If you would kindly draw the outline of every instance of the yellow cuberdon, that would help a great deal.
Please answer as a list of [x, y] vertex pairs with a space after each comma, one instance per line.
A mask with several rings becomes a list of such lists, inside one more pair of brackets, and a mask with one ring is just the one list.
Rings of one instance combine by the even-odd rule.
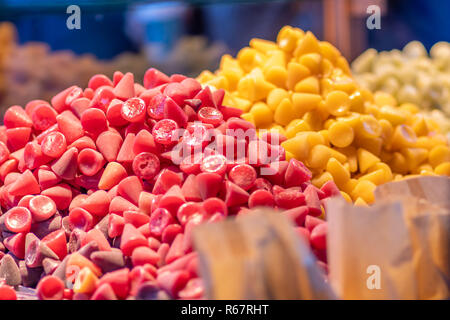
[[282, 144], [286, 151], [286, 157], [301, 160], [313, 173], [312, 183], [318, 187], [333, 179], [346, 200], [362, 205], [374, 202], [373, 192], [376, 186], [387, 182], [417, 175], [450, 175], [450, 150], [447, 140], [434, 120], [421, 113], [416, 105], [409, 103], [399, 105], [393, 96], [385, 93], [372, 93], [358, 85], [352, 75], [347, 61], [334, 46], [327, 42], [317, 40], [313, 33], [286, 26], [279, 31], [276, 42], [253, 38], [248, 47], [241, 49], [235, 58], [229, 55], [224, 55], [216, 72], [203, 71], [198, 78], [200, 82], [226, 91], [224, 105], [243, 110], [242, 118], [251, 122], [259, 129], [276, 130], [288, 139]]

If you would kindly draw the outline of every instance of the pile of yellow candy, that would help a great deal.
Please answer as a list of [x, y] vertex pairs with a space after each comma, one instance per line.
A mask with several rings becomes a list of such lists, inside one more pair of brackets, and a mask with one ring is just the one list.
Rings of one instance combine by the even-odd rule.
[[252, 38], [249, 47], [242, 48], [236, 58], [226, 55], [222, 57], [219, 69], [214, 74], [206, 70], [197, 77], [201, 83], [226, 90], [224, 105], [240, 108], [244, 111], [242, 118], [254, 123], [257, 128], [275, 130], [286, 136], [287, 140], [282, 143], [288, 159], [293, 157], [304, 162], [313, 173], [313, 183], [318, 187], [333, 179], [346, 199], [362, 205], [373, 202], [373, 192], [376, 186], [389, 181], [415, 175], [450, 175], [450, 149], [446, 138], [435, 121], [421, 114], [415, 105], [408, 103], [398, 105], [395, 98], [385, 93], [374, 94], [358, 85], [353, 78], [347, 61], [334, 46], [327, 42], [317, 40], [311, 32], [286, 26], [281, 29], [275, 42]]

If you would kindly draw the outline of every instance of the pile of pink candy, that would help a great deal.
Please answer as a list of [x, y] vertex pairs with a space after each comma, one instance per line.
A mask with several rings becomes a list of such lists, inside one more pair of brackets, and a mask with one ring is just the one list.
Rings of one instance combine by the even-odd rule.
[[158, 299], [169, 298], [196, 299], [204, 297], [204, 290], [197, 266], [197, 255], [192, 244], [192, 231], [198, 224], [215, 222], [231, 216], [247, 214], [251, 208], [267, 206], [292, 219], [299, 235], [311, 247], [326, 272], [326, 222], [319, 218], [324, 212], [324, 198], [341, 194], [333, 182], [328, 182], [320, 190], [310, 183], [311, 173], [302, 163], [294, 159], [286, 162], [284, 149], [279, 145], [285, 138], [272, 132], [257, 135], [253, 124], [239, 118], [241, 110], [221, 105], [225, 92], [201, 86], [196, 80], [180, 75], [168, 76], [153, 68], [146, 72], [143, 86], [134, 82], [133, 74], [116, 72], [112, 81], [102, 74], [92, 77], [86, 90], [73, 86], [56, 95], [50, 102], [33, 100], [24, 109], [19, 106], [10, 106], [4, 117], [4, 126], [0, 126], [0, 202], [4, 213], [0, 217], [0, 299], [16, 299], [15, 286], [35, 287], [39, 299]]

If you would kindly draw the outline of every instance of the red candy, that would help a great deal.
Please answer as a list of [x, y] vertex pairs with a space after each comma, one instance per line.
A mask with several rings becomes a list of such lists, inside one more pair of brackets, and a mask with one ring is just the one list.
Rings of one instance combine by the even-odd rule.
[[255, 169], [249, 165], [245, 164], [238, 164], [231, 169], [228, 175], [229, 179], [240, 187], [244, 189], [245, 190], [249, 190], [254, 185], [255, 181], [257, 178], [257, 174]]
[[198, 118], [204, 123], [212, 124], [212, 125], [216, 126], [220, 124], [223, 120], [223, 116], [221, 112], [217, 109], [212, 107], [202, 107], [198, 112]]
[[23, 159], [25, 166], [29, 169], [33, 170], [46, 163], [49, 161], [49, 157], [43, 154], [41, 146], [35, 141], [34, 141], [27, 143], [27, 144], [24, 149]]
[[134, 159], [132, 164], [133, 172], [139, 177], [143, 179], [150, 179], [154, 177], [158, 173], [160, 169], [160, 162], [158, 157], [152, 153], [148, 152], [142, 152], [137, 155]]
[[95, 108], [90, 108], [82, 112], [80, 120], [84, 130], [96, 136], [102, 132], [108, 129], [107, 119], [105, 114], [102, 110]]
[[144, 87], [147, 89], [153, 88], [158, 86], [169, 82], [170, 78], [166, 75], [160, 71], [154, 68], [149, 68], [146, 72], [144, 76]]
[[126, 100], [135, 96], [134, 81], [134, 76], [131, 72], [127, 72], [120, 80], [115, 86], [113, 90], [113, 94], [119, 99], [124, 100]]
[[5, 124], [6, 128], [27, 127], [32, 127], [33, 123], [26, 111], [19, 106], [12, 106], [5, 112], [3, 122]]
[[[143, 84], [136, 83], [132, 73], [115, 72], [112, 80], [103, 75], [92, 76], [86, 89], [72, 86], [54, 96], [49, 103], [42, 100], [31, 101], [26, 107], [12, 106], [5, 113], [4, 126], [0, 126], [0, 201], [3, 227], [1, 259], [9, 253], [31, 268], [43, 267], [45, 274], [36, 286], [39, 299], [122, 299], [133, 298], [151, 285], [155, 290], [172, 298], [204, 299], [204, 288], [198, 273], [198, 263], [192, 242], [192, 230], [201, 223], [215, 223], [229, 216], [245, 214], [254, 207], [271, 207], [290, 218], [300, 238], [306, 239], [326, 270], [326, 223], [318, 218], [325, 209], [323, 199], [341, 194], [333, 181], [327, 182], [319, 189], [310, 184], [311, 173], [301, 162], [294, 159], [285, 161], [285, 151], [280, 145], [286, 138], [272, 132], [264, 133], [258, 138], [254, 125], [240, 118], [242, 110], [222, 105], [225, 92], [201, 86], [198, 81], [179, 74], [168, 76], [151, 67], [145, 74]], [[0, 282], [0, 299], [13, 299], [17, 296], [12, 288]], [[77, 292], [89, 278], [90, 272], [97, 276], [83, 292]], [[65, 287], [71, 283], [77, 283], [74, 290]]]
[[27, 127], [18, 127], [16, 128], [6, 129], [6, 134], [8, 142], [11, 146], [14, 151], [19, 149], [23, 147], [29, 140], [31, 133], [31, 128]]
[[113, 99], [109, 104], [106, 113], [107, 120], [109, 121], [110, 125], [118, 126], [122, 126], [127, 124], [127, 121], [122, 117], [121, 112], [122, 106], [124, 102], [120, 100], [116, 99]]
[[112, 238], [119, 236], [122, 234], [125, 223], [125, 219], [122, 217], [118, 215], [112, 213], [109, 217], [108, 226], [108, 235], [111, 239]]
[[32, 217], [30, 212], [27, 208], [18, 206], [11, 209], [5, 213], [5, 225], [9, 231], [17, 233], [25, 232], [25, 233], [29, 231], [31, 227]]
[[323, 223], [316, 226], [316, 227], [312, 229], [310, 236], [311, 243], [314, 248], [319, 249], [326, 249], [326, 245], [327, 223]]
[[222, 199], [214, 197], [213, 198], [209, 198], [205, 200], [202, 204], [202, 206], [205, 211], [207, 216], [210, 217], [215, 216], [213, 215], [219, 214], [224, 217], [228, 216], [228, 209], [225, 203]]
[[147, 264], [156, 265], [160, 260], [160, 258], [158, 254], [153, 250], [147, 247], [138, 247], [133, 251], [131, 259], [132, 259], [133, 265], [138, 266]]
[[43, 140], [41, 144], [41, 147], [42, 153], [50, 157], [57, 158], [61, 156], [65, 151], [67, 147], [66, 139], [64, 135], [62, 133], [58, 132], [52, 132], [48, 134], [47, 134]]
[[305, 204], [305, 195], [298, 190], [294, 189], [287, 189], [282, 191], [274, 194], [274, 198], [276, 205], [280, 207], [285, 209], [289, 209], [301, 206]]
[[[95, 143], [98, 150], [109, 163], [116, 160], [121, 149], [123, 141], [121, 135], [115, 132], [111, 131], [103, 131], [97, 138]], [[129, 138], [132, 138], [131, 134]]]
[[295, 159], [291, 159], [285, 173], [285, 180], [286, 186], [298, 186], [310, 180], [312, 176], [311, 172], [299, 161]]
[[77, 166], [78, 150], [74, 147], [68, 149], [62, 154], [60, 158], [56, 159], [51, 166], [51, 168], [56, 175], [63, 179], [70, 180], [74, 179], [77, 171]]
[[71, 143], [83, 136], [84, 132], [83, 127], [79, 119], [70, 111], [65, 111], [58, 115], [57, 118], [58, 130], [66, 137], [67, 143]]
[[148, 242], [147, 240], [133, 225], [129, 224], [125, 224], [122, 235], [120, 249], [122, 250], [123, 254], [127, 256], [131, 256], [134, 249], [141, 246], [148, 246]]
[[65, 105], [66, 105], [70, 106], [73, 101], [79, 98], [83, 97], [83, 90], [79, 87], [74, 87], [68, 94], [66, 97], [65, 101]]
[[192, 218], [196, 218], [201, 220], [202, 218], [205, 214], [206, 213], [204, 207], [198, 203], [194, 202], [187, 202], [180, 206], [177, 212], [177, 218], [180, 223], [184, 226], [187, 222], [188, 220]]
[[44, 195], [39, 195], [32, 198], [29, 203], [29, 207], [34, 221], [38, 221], [37, 222], [46, 220], [53, 216], [56, 212], [56, 205], [54, 201], [50, 198]]
[[255, 191], [250, 195], [249, 200], [249, 208], [253, 208], [255, 207], [262, 206], [273, 207], [275, 203], [273, 195], [269, 191], [262, 189], [260, 189]]
[[41, 279], [37, 287], [37, 295], [39, 299], [44, 300], [62, 300], [64, 295], [64, 289], [65, 287], [63, 281], [58, 278], [54, 276], [50, 275]]
[[100, 171], [104, 164], [104, 159], [101, 153], [89, 148], [85, 148], [79, 152], [78, 157], [78, 167], [80, 172], [85, 175], [89, 176], [93, 176]]
[[164, 229], [170, 224], [174, 222], [172, 215], [167, 209], [162, 208], [158, 208], [151, 215], [149, 223], [150, 233], [153, 237], [160, 238]]
[[61, 229], [53, 232], [44, 237], [41, 241], [47, 245], [59, 258], [62, 261], [67, 254], [67, 245], [65, 232]]
[[102, 86], [113, 86], [113, 84], [109, 78], [104, 75], [98, 74], [99, 75], [94, 75], [90, 80], [88, 84], [88, 87], [94, 90]]
[[121, 114], [124, 119], [130, 122], [141, 122], [145, 120], [146, 107], [145, 103], [142, 99], [138, 98], [131, 98], [126, 101], [123, 104], [121, 108]]
[[33, 110], [31, 115], [33, 123], [33, 127], [38, 131], [43, 131], [47, 129], [56, 123], [56, 119], [57, 113], [50, 105], [46, 104], [41, 104], [36, 106]]
[[19, 259], [24, 259], [25, 255], [25, 245], [26, 233], [17, 233], [5, 238], [3, 241], [4, 246]]
[[177, 105], [183, 105], [184, 101], [185, 100], [189, 98], [189, 93], [190, 93], [187, 88], [183, 85], [175, 81], [175, 82], [170, 83], [166, 86], [163, 93], [175, 101]]
[[165, 145], [173, 144], [173, 142], [178, 140], [174, 140], [174, 136], [175, 132], [178, 128], [178, 127], [177, 123], [173, 120], [169, 119], [165, 119], [158, 121], [154, 126], [152, 130], [152, 134], [156, 142]]
[[174, 100], [170, 98], [166, 98], [164, 102], [164, 106], [163, 113], [164, 119], [171, 119], [175, 121], [179, 127], [186, 127], [188, 119], [188, 117], [186, 114]]
[[15, 291], [13, 287], [4, 284], [0, 284], [0, 300], [17, 300], [17, 296]]
[[161, 94], [157, 94], [151, 98], [148, 105], [147, 112], [148, 114], [152, 119], [159, 120], [163, 119], [164, 115], [164, 108], [165, 102], [167, 98], [165, 95]]
[[216, 173], [222, 176], [225, 172], [227, 167], [227, 159], [222, 155], [210, 155], [212, 156], [205, 157], [202, 161], [201, 165], [200, 166], [200, 170], [203, 172], [207, 172]]
[[113, 290], [116, 296], [120, 299], [125, 299], [130, 291], [128, 277], [129, 279], [129, 269], [124, 268], [106, 274], [100, 279], [97, 285], [100, 286], [104, 284], [109, 284]]
[[0, 141], [0, 164], [3, 164], [8, 158], [10, 153], [8, 149], [4, 143]]

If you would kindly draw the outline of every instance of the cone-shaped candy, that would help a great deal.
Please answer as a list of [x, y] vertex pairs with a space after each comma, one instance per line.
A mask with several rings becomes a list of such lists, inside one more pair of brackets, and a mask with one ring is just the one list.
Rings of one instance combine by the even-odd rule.
[[187, 177], [182, 186], [181, 191], [186, 201], [201, 201], [202, 199], [196, 180], [196, 175], [192, 174]]
[[119, 183], [117, 192], [118, 191], [119, 195], [130, 201], [136, 205], [138, 204], [139, 198], [140, 193], [143, 191], [143, 188], [141, 180], [136, 176], [131, 176], [124, 179]]
[[69, 185], [65, 184], [61, 184], [56, 186], [46, 189], [41, 192], [41, 195], [44, 195], [52, 199], [55, 203], [58, 210], [64, 210], [68, 208], [71, 202], [72, 198], [72, 191]]
[[116, 249], [109, 251], [100, 251], [96, 252], [91, 255], [91, 259], [95, 264], [101, 268], [104, 273], [110, 272], [125, 267], [125, 261], [122, 252]]
[[169, 190], [173, 185], [181, 185], [182, 181], [181, 177], [176, 173], [170, 170], [166, 169], [164, 169], [158, 176], [153, 189], [152, 193], [155, 194], [163, 194]]
[[19, 268], [11, 255], [6, 255], [1, 259], [0, 264], [0, 280], [1, 278], [5, 279], [5, 282], [7, 285], [14, 286], [21, 284], [22, 281], [20, 272]]
[[243, 189], [230, 181], [226, 181], [226, 193], [225, 202], [228, 207], [236, 206], [240, 205], [244, 205], [247, 203], [249, 196], [248, 192], [247, 192]]
[[17, 196], [31, 194], [35, 194], [40, 193], [40, 187], [38, 182], [33, 174], [30, 170], [26, 170], [23, 174], [19, 176], [17, 180], [13, 183], [9, 189], [9, 193], [14, 196]]
[[102, 217], [106, 215], [109, 211], [110, 199], [106, 191], [102, 190], [98, 190], [90, 195], [81, 203], [80, 207], [86, 210], [93, 215]]
[[295, 159], [291, 159], [286, 170], [285, 177], [285, 183], [287, 187], [297, 186], [301, 185], [301, 184], [310, 180], [312, 176], [311, 172], [299, 161]]
[[128, 72], [127, 72], [117, 84], [114, 89], [113, 92], [116, 97], [122, 100], [125, 100], [131, 98], [135, 96], [134, 83], [134, 77], [132, 73]]
[[129, 210], [139, 211], [138, 207], [126, 199], [122, 197], [118, 196], [115, 196], [111, 201], [109, 208], [109, 213], [114, 213], [119, 215], [123, 215], [123, 212]]
[[135, 134], [131, 133], [128, 133], [125, 138], [125, 139], [122, 144], [116, 159], [117, 162], [132, 162], [135, 156], [134, 152], [133, 151], [133, 147], [135, 139]]
[[109, 162], [116, 161], [118, 155], [122, 145], [123, 141], [122, 137], [117, 133], [110, 131], [104, 131], [97, 137], [96, 144], [97, 148], [102, 154], [105, 159]]
[[97, 286], [100, 286], [106, 283], [110, 285], [114, 291], [114, 292], [119, 299], [125, 299], [127, 296], [130, 290], [128, 278], [129, 270], [127, 267], [122, 269], [118, 270], [105, 274], [99, 281]]
[[78, 118], [70, 111], [65, 111], [56, 117], [59, 131], [64, 135], [68, 144], [70, 144], [79, 138], [83, 136], [84, 132], [82, 125]]
[[42, 262], [42, 264], [45, 274], [53, 274], [54, 272], [58, 267], [61, 263], [61, 261], [49, 258], [45, 258]]
[[197, 174], [196, 178], [197, 186], [200, 194], [203, 200], [204, 200], [211, 197], [215, 197], [220, 189], [223, 178], [219, 174], [207, 172]]
[[114, 291], [109, 283], [105, 283], [99, 286], [98, 286], [91, 298], [91, 300], [117, 300], [117, 296], [115, 295]]
[[146, 238], [132, 225], [130, 224], [126, 224], [123, 231], [122, 235], [120, 248], [124, 254], [124, 255], [129, 256], [131, 256], [132, 252], [136, 247], [143, 246], [148, 246], [148, 242]]
[[174, 100], [170, 98], [167, 98], [164, 103], [164, 118], [167, 119], [171, 119], [175, 121], [178, 125], [178, 126], [182, 128], [187, 126], [188, 117], [186, 114]]
[[57, 183], [61, 181], [61, 180], [53, 171], [44, 169], [39, 169], [38, 172], [38, 179], [40, 187], [44, 190], [45, 189], [55, 186]]
[[111, 247], [109, 243], [103, 234], [97, 229], [91, 229], [81, 241], [81, 245], [83, 246], [87, 244], [92, 241], [94, 241], [97, 245], [99, 250], [102, 251], [110, 251]]
[[60, 158], [54, 161], [51, 167], [54, 173], [63, 179], [70, 180], [74, 179], [77, 171], [77, 165], [78, 151], [76, 148], [72, 147], [65, 152]]
[[116, 162], [109, 162], [106, 167], [100, 179], [98, 186], [99, 189], [104, 190], [108, 190], [112, 188], [117, 185], [117, 184], [128, 176], [127, 172], [123, 166], [120, 163]]
[[25, 255], [25, 242], [26, 234], [24, 233], [17, 233], [5, 238], [3, 241], [4, 246], [19, 259], [24, 259]]
[[158, 149], [156, 145], [152, 134], [147, 130], [143, 129], [144, 130], [139, 131], [135, 138], [133, 147], [133, 151], [136, 155], [142, 152], [149, 152], [157, 154], [158, 153]]
[[51, 100], [51, 103], [54, 109], [59, 113], [60, 113], [66, 109], [67, 107], [66, 103], [65, 102], [68, 95], [72, 90], [76, 88], [76, 86], [72, 86], [54, 96]]
[[80, 151], [85, 148], [96, 149], [96, 145], [93, 139], [88, 136], [84, 136], [80, 138], [71, 143], [68, 147], [69, 148], [73, 147], [77, 148], [78, 151]]

